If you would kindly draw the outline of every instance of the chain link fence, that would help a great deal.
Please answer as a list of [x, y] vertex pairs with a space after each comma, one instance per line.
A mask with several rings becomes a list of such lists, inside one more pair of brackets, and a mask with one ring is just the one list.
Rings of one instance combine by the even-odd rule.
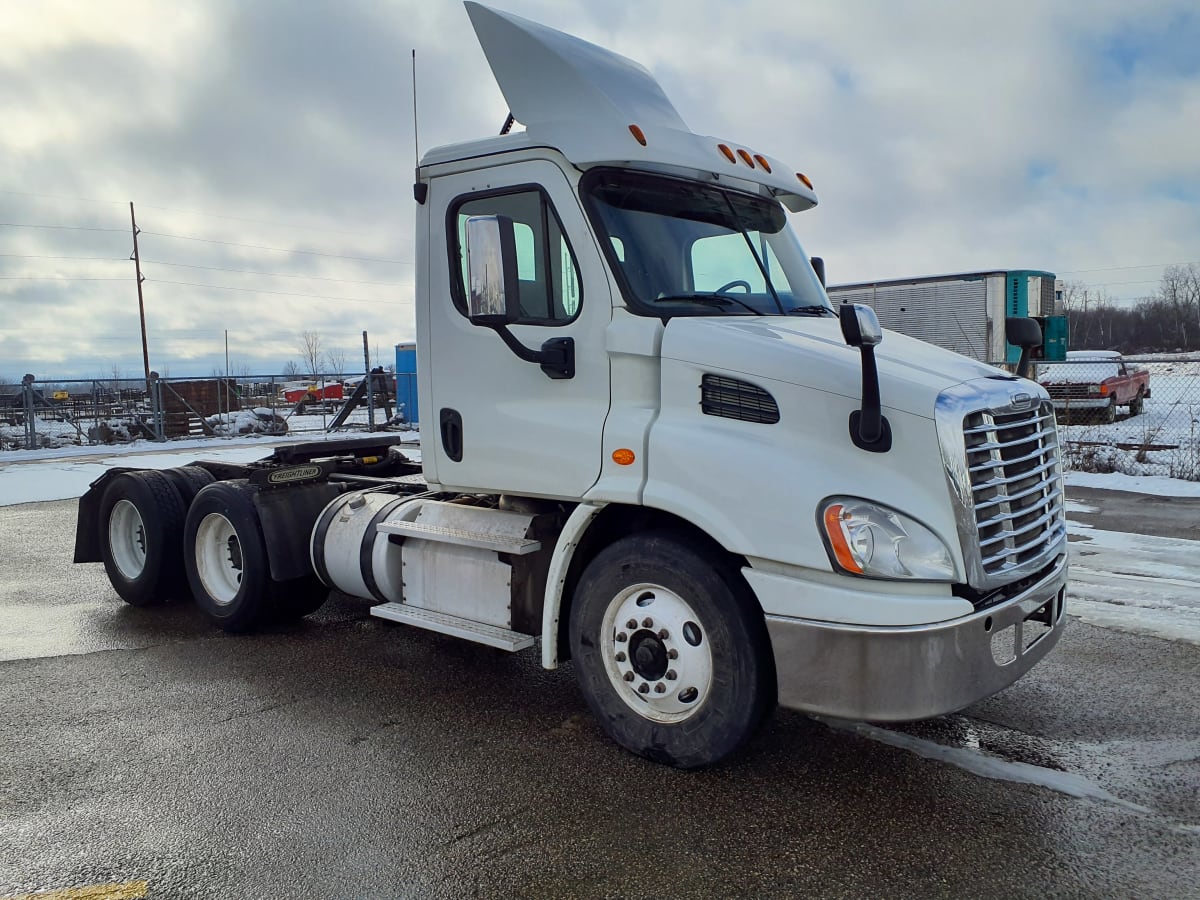
[[1068, 470], [1164, 476], [1200, 482], [1200, 354], [1153, 354], [1122, 357], [1099, 351], [1072, 351], [1064, 363], [1039, 362], [1036, 376], [1055, 402], [1065, 466]]
[[349, 379], [329, 373], [302, 377], [277, 375], [174, 379], [153, 376], [149, 382], [143, 379], [40, 380], [27, 375], [20, 384], [0, 385], [0, 450], [26, 450], [78, 445], [120, 444], [138, 440], [157, 441], [242, 434], [299, 435], [341, 430], [406, 430], [414, 427], [404, 400], [416, 396], [415, 374], [392, 375], [378, 370], [369, 376]]

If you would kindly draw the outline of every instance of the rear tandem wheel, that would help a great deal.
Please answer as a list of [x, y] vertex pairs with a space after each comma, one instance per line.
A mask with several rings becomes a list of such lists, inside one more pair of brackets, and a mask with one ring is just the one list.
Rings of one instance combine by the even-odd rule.
[[115, 477], [104, 491], [99, 513], [100, 555], [111, 584], [124, 601], [135, 606], [145, 606], [188, 595], [182, 569], [181, 546], [186, 506], [177, 489], [163, 472], [149, 470], [123, 473]]
[[313, 575], [277, 582], [271, 576], [266, 543], [254, 498], [258, 488], [243, 480], [214, 482], [200, 490], [188, 511], [184, 532], [184, 562], [188, 580], [200, 611], [221, 629], [231, 632], [248, 631], [274, 620], [300, 617], [315, 611], [326, 599], [329, 590]]

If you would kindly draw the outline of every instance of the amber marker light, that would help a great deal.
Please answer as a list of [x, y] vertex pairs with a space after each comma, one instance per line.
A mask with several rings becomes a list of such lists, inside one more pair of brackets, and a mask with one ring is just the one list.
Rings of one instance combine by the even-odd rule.
[[754, 159], [769, 175], [772, 171], [771, 166], [766, 158], [760, 154], [755, 154]]
[[798, 180], [811, 190], [813, 189], [813, 184], [809, 178], [802, 173], [795, 173]]
[[743, 149], [739, 149], [737, 152], [740, 157], [745, 164], [754, 169], [754, 161], [749, 152]]
[[647, 140], [641, 128], [637, 124], [632, 124], [628, 126], [630, 132], [640, 145], [647, 146]]
[[824, 515], [825, 530], [837, 560], [844, 570], [858, 574], [862, 574], [862, 568], [855, 560], [850, 550], [845, 531], [842, 526], [844, 506], [840, 504], [834, 504], [826, 508]]
[[734, 153], [730, 147], [724, 144], [718, 144], [718, 149], [730, 163], [736, 164], [736, 158]]
[[625, 448], [616, 449], [612, 454], [612, 458], [615, 463], [622, 466], [632, 465], [636, 458], [635, 454], [631, 449]]

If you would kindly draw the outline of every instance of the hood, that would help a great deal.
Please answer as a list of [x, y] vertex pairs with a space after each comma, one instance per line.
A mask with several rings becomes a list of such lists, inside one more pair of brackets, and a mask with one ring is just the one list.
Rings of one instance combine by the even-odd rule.
[[[661, 356], [729, 372], [796, 385], [849, 398], [856, 403], [861, 399], [861, 351], [845, 344], [837, 318], [773, 317], [677, 317], [668, 321], [662, 341]], [[987, 378], [1014, 382], [1020, 380], [1000, 369], [887, 329], [883, 340], [875, 349], [879, 373], [882, 406], [932, 419], [938, 394], [952, 386], [972, 379]]]

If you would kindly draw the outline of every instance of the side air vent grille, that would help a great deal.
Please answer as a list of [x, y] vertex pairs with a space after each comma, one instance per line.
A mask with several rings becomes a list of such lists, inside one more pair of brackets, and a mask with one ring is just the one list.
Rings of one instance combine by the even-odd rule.
[[701, 384], [701, 405], [703, 414], [743, 421], [767, 424], [777, 423], [780, 419], [778, 406], [772, 395], [760, 387], [735, 379], [712, 375], [704, 375]]

